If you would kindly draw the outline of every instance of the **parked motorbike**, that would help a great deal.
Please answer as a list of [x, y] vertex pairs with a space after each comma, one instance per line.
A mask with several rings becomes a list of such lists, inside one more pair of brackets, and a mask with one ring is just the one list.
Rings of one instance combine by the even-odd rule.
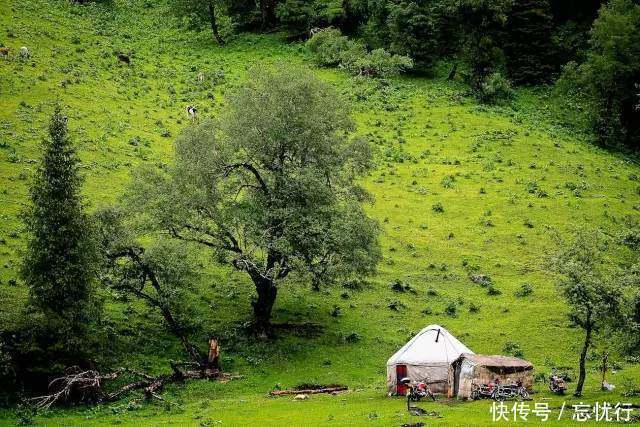
[[488, 384], [478, 384], [474, 383], [472, 384], [471, 399], [476, 400], [484, 398], [490, 398], [497, 401], [500, 401], [517, 398], [521, 398], [526, 401], [530, 398], [529, 393], [523, 385], [522, 381], [518, 381], [514, 384], [501, 384], [497, 379]]
[[511, 399], [520, 398], [527, 401], [530, 397], [526, 387], [524, 387], [522, 381], [518, 380], [515, 384], [510, 384], [506, 385], [498, 384], [494, 389], [492, 396], [493, 400], [501, 401]]
[[414, 401], [415, 402], [419, 402], [422, 398], [429, 397], [434, 401], [436, 400], [433, 392], [431, 388], [427, 379], [417, 382], [413, 382], [408, 378], [404, 378], [400, 381], [408, 387], [407, 396], [408, 402]]

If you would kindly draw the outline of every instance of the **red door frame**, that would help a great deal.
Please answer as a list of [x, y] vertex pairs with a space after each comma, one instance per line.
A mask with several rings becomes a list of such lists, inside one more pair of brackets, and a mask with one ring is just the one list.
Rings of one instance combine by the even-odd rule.
[[402, 396], [406, 395], [408, 388], [407, 386], [401, 383], [401, 380], [407, 376], [407, 365], [396, 365], [396, 394]]

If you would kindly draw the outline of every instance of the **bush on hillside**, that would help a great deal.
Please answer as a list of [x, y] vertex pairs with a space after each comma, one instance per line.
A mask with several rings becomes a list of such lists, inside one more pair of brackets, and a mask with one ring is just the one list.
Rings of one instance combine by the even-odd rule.
[[501, 73], [495, 72], [486, 77], [481, 83], [476, 93], [477, 98], [483, 103], [492, 104], [497, 104], [512, 100], [514, 93], [511, 84]]
[[407, 70], [413, 68], [413, 61], [407, 56], [392, 54], [381, 48], [379, 48], [363, 55], [357, 56], [351, 55], [351, 52], [347, 52], [343, 55], [341, 64], [350, 74], [357, 75], [377, 77], [388, 77], [398, 75]]
[[391, 76], [397, 75], [413, 67], [413, 61], [407, 56], [392, 54], [381, 48], [368, 51], [365, 45], [359, 41], [354, 41], [343, 35], [338, 29], [328, 28], [318, 32], [307, 41], [308, 48], [315, 56], [317, 63], [326, 66], [339, 66], [351, 74], [355, 75], [385, 78]]
[[[336, 66], [340, 64], [343, 53], [353, 47], [355, 42], [349, 41], [348, 37], [342, 35], [340, 29], [328, 28], [318, 32], [306, 42], [307, 46], [314, 55], [316, 60], [320, 65], [327, 66]], [[360, 45], [365, 52], [364, 45]]]

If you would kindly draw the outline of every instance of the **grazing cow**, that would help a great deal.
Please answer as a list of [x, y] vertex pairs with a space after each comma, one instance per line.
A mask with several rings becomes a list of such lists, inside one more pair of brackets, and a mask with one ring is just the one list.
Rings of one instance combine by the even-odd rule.
[[8, 56], [10, 49], [9, 47], [0, 47], [0, 56], [7, 58]]
[[30, 53], [27, 47], [23, 46], [20, 49], [20, 57], [23, 59], [27, 59], [30, 57]]
[[197, 113], [197, 109], [194, 106], [190, 105], [186, 107], [186, 110], [189, 118], [193, 121], [195, 121]]
[[205, 78], [204, 74], [205, 73], [202, 72], [198, 73], [197, 78], [198, 83], [203, 83]]
[[117, 53], [117, 57], [119, 61], [124, 62], [122, 63], [130, 64], [130, 60], [129, 56], [121, 53]]

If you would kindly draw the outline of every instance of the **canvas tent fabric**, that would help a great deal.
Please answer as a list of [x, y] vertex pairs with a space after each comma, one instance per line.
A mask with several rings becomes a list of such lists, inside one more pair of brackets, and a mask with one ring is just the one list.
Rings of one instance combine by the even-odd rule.
[[502, 384], [516, 383], [521, 380], [525, 388], [531, 389], [533, 382], [533, 365], [528, 361], [513, 357], [497, 355], [491, 356], [471, 354], [463, 354], [451, 364], [449, 376], [449, 380], [453, 385], [451, 396], [456, 396], [460, 399], [469, 399], [474, 383], [479, 385], [484, 384], [488, 384], [498, 378]]
[[457, 359], [462, 353], [473, 354], [473, 352], [452, 335], [444, 328], [438, 325], [429, 325], [423, 329], [392, 356], [387, 363], [387, 386], [390, 394], [402, 394], [398, 386], [399, 376], [405, 376], [414, 381], [427, 380], [431, 385], [432, 390], [437, 393], [449, 393], [449, 369], [452, 362]]

